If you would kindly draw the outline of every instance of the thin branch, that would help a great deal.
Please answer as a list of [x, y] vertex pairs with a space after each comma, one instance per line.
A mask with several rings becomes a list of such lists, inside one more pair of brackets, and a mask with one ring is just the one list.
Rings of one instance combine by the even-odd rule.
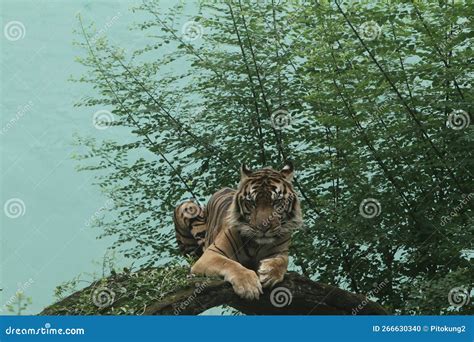
[[[247, 26], [245, 22], [245, 18], [242, 17], [243, 23], [244, 28], [246, 32], [247, 39], [251, 53], [252, 59], [256, 72], [258, 83], [261, 90], [262, 96], [264, 100], [264, 104], [269, 118], [271, 118], [271, 110], [267, 100], [266, 94], [260, 75], [259, 69], [256, 60], [249, 34]], [[278, 131], [272, 124], [271, 128], [276, 140], [276, 146], [280, 156], [281, 162], [285, 162], [288, 161], [288, 156], [284, 149], [280, 133]], [[293, 182], [305, 200], [309, 203], [311, 207], [315, 208], [316, 205], [307, 193], [307, 192], [300, 183], [296, 176]], [[232, 15], [232, 18], [234, 18], [232, 8], [229, 1], [228, 5]], [[250, 78], [250, 70], [246, 62], [245, 62], [248, 74]], [[235, 19], [234, 21], [234, 25], [237, 35], [239, 35], [238, 30], [235, 24]], [[239, 5], [242, 12], [241, 1], [239, 0]], [[241, 48], [243, 49], [243, 45], [241, 43]], [[239, 37], [239, 42], [241, 41]], [[244, 52], [242, 49], [242, 54]]]
[[254, 86], [252, 75], [249, 68], [245, 51], [243, 43], [241, 39], [236, 20], [232, 9], [231, 2], [228, 2], [228, 6], [233, 23], [233, 27], [237, 37], [240, 49], [246, 70], [249, 81], [249, 86], [251, 91], [255, 109], [259, 139], [259, 143], [261, 151], [261, 157], [262, 165], [265, 165], [266, 163], [264, 140], [261, 123], [260, 114], [258, 103], [258, 98]]
[[169, 120], [176, 124], [179, 129], [183, 131], [195, 140], [199, 144], [205, 148], [212, 155], [216, 155], [221, 162], [228, 166], [232, 165], [225, 158], [219, 157], [223, 152], [213, 146], [203, 142], [203, 141], [188, 129], [178, 120], [174, 117], [171, 114], [153, 95], [147, 88], [134, 74], [120, 59], [120, 58], [112, 52], [111, 53], [114, 58], [127, 72], [142, 89], [150, 98], [162, 111]]
[[423, 127], [421, 121], [417, 117], [416, 111], [409, 106], [400, 92], [396, 86], [387, 73], [377, 60], [372, 52], [368, 47], [355, 28], [345, 12], [341, 8], [337, 0], [335, 0], [335, 4], [349, 26], [354, 33], [366, 52], [368, 53], [371, 59], [380, 71], [386, 80], [390, 85], [392, 89], [396, 94], [403, 106], [409, 114], [418, 127], [425, 141], [427, 141], [433, 150], [456, 184], [458, 189], [461, 193], [465, 193], [464, 189], [459, 182], [453, 171], [446, 162], [442, 153], [438, 149], [428, 135]]
[[[429, 28], [425, 22], [421, 14], [421, 13], [413, 0], [411, 0], [413, 6], [418, 19], [419, 19], [425, 29], [433, 44], [433, 46], [438, 54], [441, 58], [441, 60], [446, 68], [449, 68], [450, 66], [447, 60], [444, 56], [442, 52], [439, 48]], [[453, 82], [462, 100], [464, 100], [464, 96], [460, 87], [458, 83], [455, 78], [454, 76], [453, 78]]]
[[[110, 90], [118, 103], [120, 108], [127, 114], [130, 121], [140, 130], [142, 130], [140, 125], [133, 117], [130, 113], [123, 105], [123, 101], [121, 101], [114, 89], [110, 83], [107, 76], [94, 52], [90, 43], [89, 38], [85, 31], [82, 20], [81, 16], [79, 16], [79, 20], [82, 32], [87, 44], [89, 51], [99, 70], [107, 84]], [[158, 153], [161, 157], [168, 165], [171, 169], [174, 174], [175, 174], [185, 187], [188, 192], [195, 198], [198, 199], [198, 198], [193, 191], [189, 186], [186, 181], [176, 169], [164, 154], [159, 147], [147, 134], [143, 132], [143, 135], [153, 148], [153, 151]]]
[[[371, 152], [373, 157], [387, 178], [395, 189], [405, 205], [408, 210], [410, 208], [410, 204], [407, 199], [405, 194], [401, 188], [397, 183], [385, 164], [379, 157], [375, 148], [369, 140], [365, 133], [363, 128], [360, 123], [357, 119], [351, 105], [345, 98], [336, 81], [333, 79], [333, 83], [337, 90], [347, 110], [355, 124], [356, 128], [359, 132], [362, 139]], [[409, 211], [410, 216], [412, 211]]]
[[[162, 27], [168, 32], [170, 32], [174, 39], [180, 43], [180, 45], [184, 46], [187, 51], [196, 57], [200, 61], [210, 66], [211, 62], [200, 54], [192, 45], [182, 39], [170, 26], [166, 24], [152, 8], [145, 2], [144, 3], [145, 7], [153, 14], [155, 18]], [[258, 138], [261, 151], [261, 160], [263, 160], [264, 165], [266, 159], [264, 154], [265, 150], [263, 137], [263, 133], [261, 131], [261, 125], [260, 120], [258, 114], [257, 117], [258, 121], [256, 126]], [[219, 71], [214, 68], [209, 68], [218, 78], [222, 82], [228, 85], [228, 81]], [[230, 91], [234, 98], [240, 98], [241, 96], [230, 87]], [[252, 118], [252, 114], [247, 107], [243, 106], [243, 108], [248, 115]], [[239, 108], [241, 103], [238, 103]]]

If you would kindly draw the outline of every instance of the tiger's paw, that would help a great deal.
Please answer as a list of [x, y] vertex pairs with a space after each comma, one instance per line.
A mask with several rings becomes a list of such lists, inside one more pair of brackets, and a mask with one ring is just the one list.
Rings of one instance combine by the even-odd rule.
[[272, 287], [276, 284], [282, 281], [286, 272], [286, 267], [282, 267], [281, 263], [274, 259], [269, 259], [265, 260], [262, 260], [259, 267], [258, 272], [259, 280], [263, 287]]
[[263, 293], [262, 286], [257, 275], [254, 271], [246, 269], [226, 278], [232, 285], [235, 293], [242, 298], [251, 300], [256, 299], [258, 300], [261, 293]]

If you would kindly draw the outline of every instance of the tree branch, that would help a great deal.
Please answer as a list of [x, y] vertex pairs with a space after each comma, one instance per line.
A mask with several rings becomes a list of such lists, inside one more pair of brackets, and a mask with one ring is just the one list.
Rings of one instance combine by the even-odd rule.
[[[228, 305], [247, 315], [388, 315], [387, 311], [377, 303], [368, 300], [365, 296], [349, 292], [333, 286], [316, 282], [296, 273], [290, 272], [285, 276], [285, 280], [272, 289], [267, 289], [258, 301], [250, 301], [242, 299], [235, 294], [230, 284], [220, 279], [195, 277], [187, 279], [185, 283], [156, 301], [150, 297], [149, 302], [143, 304], [142, 315], [197, 315], [211, 308], [222, 305]], [[134, 297], [141, 296], [140, 291], [134, 291], [133, 296], [115, 297], [108, 307], [98, 307], [95, 312], [76, 310], [74, 308], [83, 305], [85, 298], [90, 298], [99, 282], [91, 285], [44, 309], [40, 315], [88, 314], [121, 314], [120, 307], [129, 307]], [[114, 279], [116, 288], [126, 285], [127, 277]], [[151, 288], [141, 290], [148, 294]]]

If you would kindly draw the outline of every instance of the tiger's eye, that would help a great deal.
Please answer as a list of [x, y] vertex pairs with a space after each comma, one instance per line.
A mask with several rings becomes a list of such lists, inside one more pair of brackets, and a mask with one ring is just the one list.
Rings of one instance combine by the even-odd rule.
[[244, 200], [248, 205], [253, 206], [255, 205], [255, 200], [249, 195], [247, 196], [246, 197], [245, 195]]
[[277, 194], [277, 195], [273, 201], [275, 203], [279, 203], [283, 200], [283, 196], [284, 197], [282, 193], [281, 193]]

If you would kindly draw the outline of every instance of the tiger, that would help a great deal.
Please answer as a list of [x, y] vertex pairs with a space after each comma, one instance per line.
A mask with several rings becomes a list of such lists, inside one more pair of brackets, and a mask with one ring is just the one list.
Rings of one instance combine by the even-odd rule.
[[191, 273], [195, 275], [220, 276], [232, 285], [234, 292], [240, 297], [250, 300], [258, 300], [264, 288], [273, 286], [283, 280], [288, 266], [288, 250], [290, 245], [292, 232], [303, 224], [300, 202], [292, 184], [294, 169], [292, 164], [288, 163], [279, 171], [267, 167], [253, 171], [245, 165], [241, 166], [241, 176], [237, 189], [223, 188], [211, 196], [204, 210], [205, 224], [205, 239], [201, 240], [202, 254], [191, 268]]

